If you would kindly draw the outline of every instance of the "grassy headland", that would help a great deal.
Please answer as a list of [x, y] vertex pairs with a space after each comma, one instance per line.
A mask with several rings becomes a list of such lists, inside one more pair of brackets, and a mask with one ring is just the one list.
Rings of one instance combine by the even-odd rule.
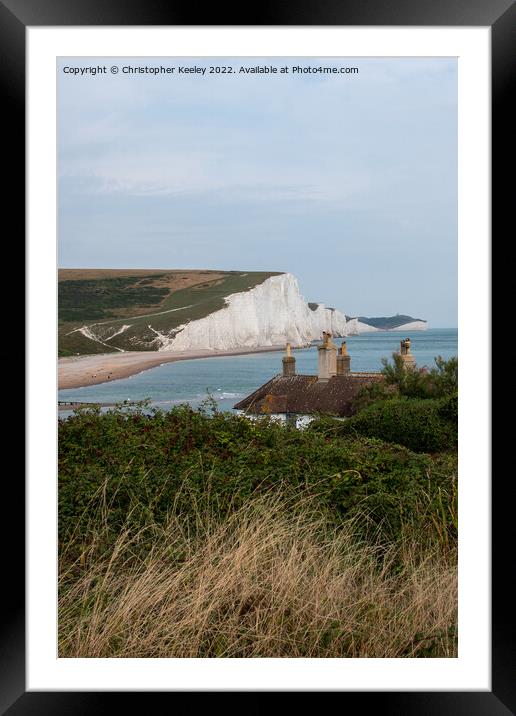
[[[152, 329], [159, 331], [170, 331], [186, 322], [200, 319], [225, 306], [225, 297], [252, 288], [277, 273], [203, 270], [166, 270], [146, 271], [62, 269], [59, 273], [58, 293], [59, 315], [59, 355], [64, 356], [103, 353], [120, 350], [155, 350], [156, 333], [148, 327], [152, 318]], [[93, 337], [80, 331], [85, 327], [90, 330]]]

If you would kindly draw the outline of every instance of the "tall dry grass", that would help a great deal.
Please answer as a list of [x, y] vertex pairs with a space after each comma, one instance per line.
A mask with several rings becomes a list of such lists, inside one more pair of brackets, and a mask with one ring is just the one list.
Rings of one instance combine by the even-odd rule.
[[414, 657], [423, 656], [456, 657], [456, 623], [457, 601], [456, 562], [454, 549], [420, 545], [416, 539], [406, 539], [400, 544], [384, 545], [361, 541], [352, 520], [336, 529], [309, 499], [286, 506], [283, 498], [256, 498], [222, 521], [212, 514], [198, 514], [193, 525], [179, 515], [171, 516], [165, 528], [153, 526], [137, 531], [122, 530], [108, 549], [102, 549], [100, 537], [92, 542], [77, 561], [63, 560], [60, 578], [59, 631], [59, 656], [64, 657]]

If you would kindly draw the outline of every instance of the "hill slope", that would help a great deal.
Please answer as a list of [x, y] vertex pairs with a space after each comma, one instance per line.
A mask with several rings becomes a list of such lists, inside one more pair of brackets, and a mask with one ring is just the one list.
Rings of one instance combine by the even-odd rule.
[[380, 330], [395, 330], [405, 325], [416, 322], [421, 323], [426, 323], [425, 319], [414, 318], [407, 315], [397, 314], [396, 316], [384, 317], [376, 317], [370, 318], [361, 316], [357, 318], [361, 322], [379, 329]]
[[59, 305], [59, 355], [102, 353], [123, 350], [155, 350], [159, 348], [155, 330], [172, 332], [186, 322], [200, 319], [225, 307], [225, 298], [235, 292], [246, 291], [275, 274], [271, 272], [250, 272], [195, 270], [98, 270], [64, 269], [59, 271], [58, 301]]
[[350, 334], [358, 334], [377, 331], [394, 331], [417, 330], [426, 330], [428, 326], [426, 320], [411, 317], [407, 315], [397, 314], [398, 315], [387, 317], [367, 317], [361, 316], [353, 318], [347, 317]]
[[59, 355], [88, 354], [130, 350], [173, 350], [212, 349], [225, 350], [234, 348], [279, 345], [289, 341], [294, 345], [305, 345], [326, 330], [336, 335], [346, 335], [346, 320], [343, 314], [322, 304], [312, 304], [311, 309], [300, 294], [297, 280], [291, 274], [275, 272], [199, 271], [143, 271], [75, 270], [67, 269], [59, 273]]

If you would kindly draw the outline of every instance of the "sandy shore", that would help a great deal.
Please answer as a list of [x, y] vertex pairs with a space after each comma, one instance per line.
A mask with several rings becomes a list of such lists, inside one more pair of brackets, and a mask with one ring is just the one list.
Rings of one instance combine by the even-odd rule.
[[98, 384], [127, 377], [168, 362], [201, 358], [247, 354], [284, 350], [284, 345], [252, 349], [235, 349], [227, 351], [205, 350], [177, 352], [167, 351], [110, 353], [97, 355], [59, 358], [58, 363], [58, 389], [66, 389]]

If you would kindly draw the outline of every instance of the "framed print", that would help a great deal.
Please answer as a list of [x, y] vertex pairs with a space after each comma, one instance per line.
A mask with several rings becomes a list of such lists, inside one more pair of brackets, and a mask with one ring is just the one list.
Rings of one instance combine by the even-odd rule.
[[[11, 485], [13, 503], [26, 502], [25, 538], [16, 526], [7, 556], [14, 575], [2, 636], [2, 713], [102, 711], [104, 692], [235, 691], [339, 691], [350, 706], [365, 705], [395, 714], [509, 714], [516, 709], [513, 650], [508, 636], [514, 619], [504, 581], [510, 520], [500, 487], [491, 488], [490, 398], [490, 217], [500, 233], [509, 188], [500, 180], [511, 119], [507, 109], [515, 5], [505, 2], [426, 9], [423, 5], [375, 7], [375, 3], [264, 9], [260, 17], [231, 18], [209, 11], [200, 18], [154, 3], [1, 2], [2, 81], [13, 161], [8, 204], [22, 233], [22, 215], [27, 233], [27, 483]], [[447, 550], [458, 523], [458, 621], [454, 619], [456, 564], [411, 575], [433, 621], [428, 633], [418, 626], [408, 641], [394, 633], [400, 614], [381, 602], [385, 583], [374, 592], [373, 581], [339, 613], [334, 606], [352, 587], [343, 588], [341, 566], [323, 565], [327, 542], [293, 543], [291, 555], [320, 554], [301, 577], [296, 605], [317, 604], [310, 617], [317, 627], [289, 627], [251, 638], [270, 594], [279, 594], [276, 565], [252, 577], [254, 586], [226, 588], [243, 553], [241, 531], [210, 565], [195, 572], [215, 527], [196, 543], [192, 536], [209, 513], [183, 521], [192, 504], [212, 499], [193, 480], [166, 494], [172, 444], [166, 420], [212, 421], [199, 438], [190, 426], [178, 441], [181, 470], [190, 475], [200, 469], [221, 511], [238, 502], [239, 484], [248, 469], [222, 412], [235, 408], [290, 420], [288, 441], [270, 450], [277, 426], [263, 438], [253, 426], [245, 440], [257, 472], [246, 488], [273, 500], [276, 485], [265, 459], [289, 482], [294, 462], [280, 462], [302, 448], [305, 466], [330, 460], [324, 413], [358, 426], [354, 399], [373, 391], [380, 370], [367, 361], [367, 335], [389, 342], [395, 329], [411, 334], [397, 336], [401, 376], [413, 375], [411, 348], [418, 362], [423, 340], [434, 341], [443, 363], [422, 369], [418, 390], [436, 391], [457, 352], [457, 325], [461, 355], [458, 458], [458, 508], [438, 476], [452, 463], [450, 444], [380, 438], [394, 447], [376, 457], [378, 434], [356, 434], [364, 472], [331, 466], [331, 493], [347, 513], [358, 485], [382, 516], [375, 527], [378, 538], [394, 501], [375, 491], [396, 460], [408, 461], [444, 520], [436, 531]], [[166, 519], [153, 585], [160, 583], [159, 568], [173, 563], [181, 576], [174, 597], [170, 581], [155, 602], [138, 601], [138, 618], [123, 626], [134, 584], [108, 581], [113, 557], [108, 511], [116, 508], [121, 520], [139, 514], [132, 537]], [[197, 544], [189, 583], [211, 585], [196, 609], [199, 623], [216, 623], [205, 640], [186, 628], [181, 648], [162, 626], [186, 600], [187, 557]], [[272, 502], [253, 503], [257, 532], [252, 561], [286, 524], [282, 506], [274, 524]], [[457, 406], [456, 393], [400, 394], [400, 424], [417, 399], [427, 399], [444, 421]], [[77, 415], [89, 443], [78, 441], [71, 427], [61, 443], [60, 517], [58, 525], [57, 436], [68, 415]], [[146, 536], [121, 548], [127, 563], [144, 565], [159, 543]], [[125, 465], [113, 494], [95, 477], [116, 464], [115, 444]], [[381, 638], [364, 640], [362, 618], [373, 613], [383, 615]], [[315, 414], [313, 446], [303, 443], [297, 418]], [[141, 503], [151, 473], [168, 501]], [[81, 524], [93, 503], [104, 520], [84, 536]], [[394, 556], [388, 589], [408, 589]], [[330, 583], [342, 590], [319, 623]], [[108, 561], [88, 573], [95, 535], [95, 555], [109, 554]], [[64, 568], [55, 555], [65, 533], [69, 559]], [[218, 580], [223, 583], [220, 609], [210, 609]], [[117, 432], [119, 422], [130, 418], [133, 438]], [[160, 437], [151, 436], [150, 415], [161, 420]], [[61, 569], [60, 612], [57, 608], [56, 569]], [[311, 593], [308, 578], [319, 569], [319, 586]], [[297, 614], [291, 602], [276, 625]], [[357, 607], [358, 627], [343, 627]], [[340, 404], [328, 387], [342, 384]], [[291, 538], [280, 537], [267, 560]], [[306, 391], [313, 376], [319, 398]], [[92, 421], [111, 415], [94, 433]], [[266, 337], [259, 322], [269, 310]], [[159, 442], [160, 457], [148, 458]], [[143, 582], [151, 572], [133, 572]]]

